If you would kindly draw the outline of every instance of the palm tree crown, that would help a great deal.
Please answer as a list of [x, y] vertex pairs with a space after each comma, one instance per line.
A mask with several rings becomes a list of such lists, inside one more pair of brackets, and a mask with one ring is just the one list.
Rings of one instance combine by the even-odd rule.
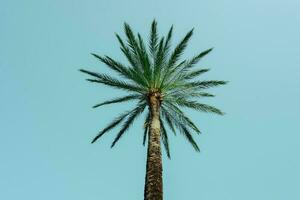
[[148, 44], [145, 43], [140, 34], [135, 35], [130, 26], [125, 22], [124, 29], [126, 36], [126, 40], [124, 40], [117, 34], [116, 34], [121, 50], [127, 59], [129, 64], [123, 64], [108, 56], [100, 56], [96, 54], [92, 54], [109, 68], [120, 75], [123, 79], [118, 79], [106, 74], [92, 72], [81, 68], [80, 71], [89, 75], [93, 78], [88, 79], [88, 81], [102, 84], [130, 92], [128, 95], [112, 99], [96, 105], [93, 108], [109, 104], [125, 102], [135, 100], [137, 101], [136, 108], [123, 113], [116, 118], [103, 129], [99, 133], [92, 141], [92, 144], [103, 135], [123, 122], [122, 126], [111, 145], [112, 148], [130, 127], [136, 118], [143, 113], [146, 108], [147, 112], [144, 125], [144, 132], [143, 143], [144, 145], [150, 128], [149, 126], [151, 117], [150, 104], [150, 97], [155, 96], [160, 102], [159, 118], [161, 130], [161, 140], [166, 150], [167, 156], [170, 157], [168, 141], [168, 135], [166, 129], [166, 124], [176, 135], [176, 130], [183, 134], [196, 151], [199, 151], [199, 147], [193, 138], [192, 132], [201, 133], [196, 124], [182, 111], [182, 108], [190, 108], [199, 111], [223, 115], [222, 111], [212, 106], [198, 102], [197, 99], [204, 97], [213, 97], [214, 95], [206, 92], [206, 89], [226, 84], [226, 81], [212, 80], [196, 80], [201, 75], [209, 71], [209, 69], [197, 68], [196, 65], [205, 55], [212, 51], [212, 48], [204, 51], [189, 59], [181, 60], [180, 59], [193, 33], [193, 29], [189, 31], [179, 43], [171, 51], [171, 41], [173, 30], [173, 25], [165, 37], [159, 37], [157, 31], [157, 24], [155, 20], [152, 23]]

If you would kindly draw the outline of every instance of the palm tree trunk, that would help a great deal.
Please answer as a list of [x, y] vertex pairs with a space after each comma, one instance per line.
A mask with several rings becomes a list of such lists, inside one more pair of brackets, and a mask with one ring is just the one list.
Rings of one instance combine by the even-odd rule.
[[144, 200], [163, 200], [163, 192], [162, 169], [162, 162], [160, 136], [160, 117], [159, 113], [160, 105], [160, 96], [158, 93], [154, 93], [149, 96], [149, 100], [151, 116], [150, 126], [148, 140], [148, 146], [147, 159], [146, 172], [145, 185], [144, 196]]

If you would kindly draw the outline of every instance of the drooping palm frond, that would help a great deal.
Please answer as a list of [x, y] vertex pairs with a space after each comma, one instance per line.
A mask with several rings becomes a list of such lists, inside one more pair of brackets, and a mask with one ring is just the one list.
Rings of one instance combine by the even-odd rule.
[[186, 137], [189, 142], [193, 147], [195, 150], [199, 152], [200, 150], [200, 149], [194, 139], [192, 135], [188, 129], [186, 127], [182, 126], [181, 125], [182, 134]]
[[176, 106], [170, 102], [164, 102], [163, 107], [164, 112], [168, 113], [174, 117], [172, 118], [177, 118], [175, 119], [185, 124], [191, 128], [197, 133], [201, 133], [201, 132], [197, 126], [193, 123], [191, 119], [190, 119], [185, 115], [183, 111], [182, 111]]
[[173, 123], [171, 117], [170, 118], [168, 111], [167, 113], [163, 107], [161, 110], [162, 116], [167, 123], [169, 127], [172, 131], [174, 134], [175, 135], [176, 135], [176, 131]]
[[166, 129], [162, 120], [160, 118], [161, 130], [161, 134], [162, 142], [164, 145], [166, 152], [167, 155], [169, 159], [171, 158], [170, 154], [169, 143], [168, 137]]
[[145, 119], [144, 126], [143, 142], [144, 147], [146, 142], [148, 131], [149, 133], [150, 120], [151, 114], [150, 116], [150, 111], [148, 111], [148, 112]]
[[[204, 80], [200, 77], [210, 70], [197, 65], [200, 61], [211, 52], [213, 48], [202, 51], [191, 58], [182, 58], [185, 50], [193, 34], [194, 29], [190, 30], [171, 50], [171, 43], [174, 29], [172, 25], [165, 36], [159, 36], [157, 28], [157, 22], [153, 19], [148, 40], [145, 42], [140, 34], [133, 31], [129, 24], [124, 23], [124, 40], [118, 33], [116, 35], [120, 48], [128, 63], [124, 64], [108, 56], [103, 56], [93, 53], [92, 55], [111, 70], [123, 79], [116, 78], [110, 74], [98, 73], [82, 69], [80, 71], [92, 77], [87, 81], [98, 83], [129, 92], [126, 96], [111, 99], [95, 105], [94, 108], [105, 105], [117, 103], [121, 103], [134, 100], [138, 100], [138, 104], [133, 110], [125, 112], [112, 121], [107, 127], [100, 131], [92, 142], [94, 142], [103, 135], [121, 123], [124, 123], [112, 143], [111, 147], [113, 147], [125, 133], [138, 116], [144, 111], [145, 107], [150, 106], [148, 97], [154, 92], [160, 93], [161, 98], [160, 106], [161, 140], [166, 150], [167, 156], [170, 156], [168, 136], [166, 125], [176, 136], [176, 131], [180, 132], [198, 152], [199, 148], [192, 135], [195, 133], [200, 133], [197, 123], [192, 121], [181, 109], [188, 108], [203, 112], [223, 115], [224, 113], [219, 109], [201, 102], [202, 98], [207, 97], [215, 97], [205, 90], [219, 86], [225, 85], [227, 81], [211, 80]], [[151, 113], [149, 110], [145, 117], [144, 127], [143, 144], [145, 145], [150, 129]]]
[[110, 123], [107, 127], [100, 131], [98, 135], [93, 139], [91, 143], [93, 143], [103, 135], [107, 132], [112, 129], [125, 119], [130, 113], [132, 111], [128, 111], [126, 112], [123, 114], [122, 114]]
[[114, 140], [111, 146], [111, 148], [115, 146], [115, 145], [119, 140], [132, 124], [137, 117], [142, 113], [146, 106], [146, 104], [144, 103], [140, 104], [131, 112], [131, 113], [128, 117], [128, 118], [124, 123], [122, 128], [117, 135]]
[[170, 112], [163, 108], [165, 115], [166, 115], [171, 119], [171, 123], [173, 127], [174, 125], [180, 132], [188, 141], [193, 147], [196, 151], [199, 151], [199, 148], [197, 144], [193, 138], [191, 133], [188, 128], [189, 125], [185, 122], [187, 121], [182, 121], [181, 118], [180, 120], [176, 114]]

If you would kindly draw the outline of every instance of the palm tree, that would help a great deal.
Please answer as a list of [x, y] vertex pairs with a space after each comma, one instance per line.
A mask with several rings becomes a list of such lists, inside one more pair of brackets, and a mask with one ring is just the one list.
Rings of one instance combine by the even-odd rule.
[[192, 132], [199, 134], [200, 131], [196, 124], [183, 112], [181, 108], [190, 108], [199, 111], [223, 115], [222, 111], [212, 106], [195, 101], [198, 98], [215, 96], [205, 91], [206, 89], [225, 84], [225, 81], [211, 80], [195, 80], [200, 75], [210, 70], [208, 69], [198, 69], [194, 66], [206, 55], [213, 50], [212, 48], [204, 51], [198, 54], [192, 58], [180, 61], [180, 58], [186, 48], [189, 41], [193, 33], [193, 29], [188, 32], [175, 48], [171, 51], [171, 41], [173, 30], [173, 25], [170, 29], [166, 37], [159, 37], [157, 31], [157, 23], [154, 19], [152, 23], [148, 44], [145, 44], [140, 34], [135, 35], [128, 24], [124, 22], [124, 29], [126, 36], [126, 42], [117, 34], [116, 34], [121, 50], [127, 59], [129, 64], [123, 64], [108, 56], [100, 56], [96, 54], [92, 54], [110, 69], [122, 77], [122, 80], [118, 79], [106, 74], [92, 72], [81, 68], [80, 71], [91, 76], [88, 81], [102, 84], [129, 92], [128, 95], [106, 101], [94, 106], [94, 108], [109, 104], [125, 102], [136, 100], [137, 103], [134, 109], [124, 112], [116, 118], [103, 129], [98, 134], [92, 141], [92, 143], [124, 121], [120, 130], [113, 141], [111, 147], [115, 147], [114, 146], [130, 127], [136, 118], [146, 109], [146, 114], [144, 126], [143, 144], [145, 145], [148, 136], [148, 145], [144, 197], [145, 200], [163, 200], [163, 195], [162, 166], [161, 145], [161, 141], [164, 146], [168, 157], [170, 158], [170, 154], [166, 124], [176, 136], [176, 130], [180, 132], [188, 141], [196, 151], [200, 151], [198, 146], [193, 137]]

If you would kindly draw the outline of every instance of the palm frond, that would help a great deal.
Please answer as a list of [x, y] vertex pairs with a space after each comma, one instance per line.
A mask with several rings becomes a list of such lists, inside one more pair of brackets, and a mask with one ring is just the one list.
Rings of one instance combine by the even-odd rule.
[[158, 46], [158, 42], [159, 38], [158, 40], [157, 27], [157, 23], [154, 19], [151, 25], [150, 37], [149, 46], [150, 52], [152, 56], [152, 58], [155, 58]]
[[164, 103], [163, 101], [163, 109], [167, 110], [164, 107], [167, 107], [168, 109], [169, 110], [164, 112], [169, 113], [171, 114], [169, 115], [173, 115], [173, 118], [175, 118], [182, 123], [185, 124], [191, 128], [197, 133], [201, 133], [200, 129], [194, 124], [190, 118], [186, 116], [184, 112], [182, 111], [175, 105], [171, 102], [165, 101]]
[[166, 39], [164, 46], [164, 51], [166, 55], [168, 53], [171, 46], [171, 41], [173, 30], [173, 26], [172, 24], [171, 28], [170, 28], [168, 33]]
[[164, 71], [163, 79], [162, 80], [160, 86], [162, 86], [166, 80], [169, 80], [174, 72], [177, 72], [177, 69], [183, 64], [187, 62], [185, 61], [183, 62], [178, 65], [175, 64], [183, 53], [187, 45], [187, 44], [193, 33], [193, 30], [194, 29], [190, 30], [176, 47], [171, 55], [165, 70]]
[[[122, 75], [124, 77], [128, 79], [133, 81], [139, 85], [143, 86], [143, 87], [147, 86], [147, 85], [143, 79], [139, 76], [138, 75], [137, 77], [135, 72], [129, 69], [119, 62], [116, 61], [108, 56], [102, 57], [96, 54], [93, 53], [91, 54], [102, 62], [106, 64], [106, 66]], [[125, 53], [129, 53], [127, 48], [126, 52], [124, 49], [124, 53], [128, 56], [128, 60], [130, 60], [130, 62], [133, 62], [132, 65], [136, 65], [135, 61], [133, 61], [132, 55], [128, 55]]]
[[126, 23], [124, 23], [124, 30], [127, 37], [127, 43], [130, 49], [126, 48], [124, 49], [126, 54], [130, 54], [126, 51], [129, 51], [134, 55], [130, 57], [132, 58], [130, 59], [133, 60], [132, 57], [136, 58], [135, 59], [135, 61], [132, 61], [132, 65], [133, 69], [137, 72], [138, 76], [141, 77], [145, 84], [146, 82], [148, 87], [149, 83], [149, 79], [151, 78], [150, 63], [144, 43], [140, 35], [138, 33], [138, 38], [136, 38], [130, 26]]
[[186, 86], [188, 86], [189, 88], [189, 86], [200, 89], [205, 89], [218, 86], [227, 84], [229, 82], [225, 81], [211, 80], [209, 81], [197, 81], [186, 84]]
[[169, 127], [172, 131], [174, 134], [175, 135], [176, 135], [176, 131], [173, 123], [171, 119], [172, 118], [167, 111], [166, 113], [164, 108], [161, 109], [162, 116], [165, 120], [167, 123]]
[[148, 111], [148, 112], [145, 119], [144, 125], [144, 129], [143, 142], [144, 147], [146, 142], [148, 131], [149, 133], [149, 125], [151, 114], [150, 116], [150, 111]]
[[160, 67], [164, 64], [166, 57], [166, 56], [164, 52], [164, 38], [163, 36], [160, 40], [158, 47], [158, 50], [155, 59], [153, 74], [154, 86], [155, 87], [157, 86], [160, 78], [161, 72], [162, 67]]
[[204, 112], [211, 113], [219, 114], [220, 115], [224, 115], [224, 113], [219, 109], [212, 106], [210, 106], [206, 104], [202, 104], [195, 101], [188, 100], [183, 98], [177, 98], [179, 99], [174, 99], [174, 103], [175, 103], [180, 106], [189, 108]]
[[107, 75], [93, 72], [82, 69], [79, 70], [82, 72], [88, 74], [98, 79], [86, 79], [87, 81], [99, 83], [110, 86], [115, 88], [122, 89], [129, 91], [137, 92], [140, 93], [144, 93], [145, 91], [145, 89], [140, 87], [136, 85], [130, 84], [123, 81], [120, 81]]
[[141, 114], [146, 106], [146, 105], [147, 104], [143, 103], [139, 105], [138, 105], [132, 112], [128, 117], [126, 121], [124, 123], [121, 130], [119, 132], [115, 138], [111, 146], [111, 148], [115, 146], [115, 145], [123, 135], [129, 128], [136, 118], [137, 116]]
[[169, 144], [167, 132], [164, 125], [162, 120], [160, 119], [161, 128], [161, 132], [162, 142], [164, 145], [166, 152], [167, 155], [169, 159], [171, 158], [170, 153]]
[[93, 139], [91, 143], [93, 143], [97, 140], [103, 135], [108, 132], [108, 131], [112, 129], [125, 119], [130, 113], [132, 111], [128, 111], [122, 114], [111, 122], [111, 123], [107, 125], [107, 127], [100, 131], [97, 136]]
[[193, 147], [197, 152], [200, 152], [200, 149], [194, 139], [192, 135], [186, 127], [182, 126], [181, 129], [182, 129], [182, 133]]
[[215, 95], [209, 93], [203, 92], [194, 92], [186, 94], [189, 96], [187, 97], [215, 97]]
[[210, 69], [197, 70], [193, 72], [189, 72], [187, 71], [191, 68], [197, 63], [206, 55], [210, 52], [211, 52], [213, 48], [211, 48], [209, 49], [204, 51], [199, 54], [191, 59], [187, 61], [184, 61], [184, 65], [180, 65], [172, 69], [168, 69], [164, 76], [163, 84], [167, 79], [167, 81], [168, 83], [172, 83], [177, 80], [181, 80], [182, 78], [191, 79], [199, 75], [208, 71]]
[[185, 92], [198, 91], [196, 90], [206, 89], [223, 85], [227, 84], [229, 82], [225, 81], [212, 80], [208, 81], [197, 81], [191, 82], [179, 81], [175, 81], [167, 85], [164, 89], [164, 91], [169, 91], [170, 93], [179, 92], [177, 91]]
[[116, 33], [117, 40], [118, 38], [119, 43], [121, 46], [120, 48], [123, 53], [127, 59], [130, 64], [131, 64], [132, 68], [137, 68], [138, 63], [136, 55], [127, 47], [121, 37], [117, 34]]
[[147, 138], [147, 136], [149, 133], [149, 127], [148, 126], [144, 128], [143, 141], [143, 146], [145, 146]]
[[178, 90], [176, 91], [175, 91], [165, 94], [164, 97], [166, 99], [183, 98], [189, 99], [191, 98], [195, 98], [210, 97], [214, 97], [215, 95], [205, 92], [191, 91], [193, 90], [188, 91], [182, 90], [184, 91]]
[[189, 61], [187, 62], [184, 68], [187, 69], [191, 68], [192, 67], [196, 64], [205, 56], [210, 53], [213, 49], [214, 48], [209, 48], [211, 49], [208, 49], [200, 53], [194, 57]]
[[[131, 67], [128, 71], [132, 74], [134, 80], [141, 85], [149, 87], [149, 79], [151, 79], [150, 65], [150, 61], [149, 59], [145, 48], [141, 36], [139, 39], [139, 45], [136, 40], [134, 43], [138, 46], [136, 48], [132, 47], [128, 48], [124, 43], [120, 36], [117, 33], [116, 36], [121, 46], [121, 50], [131, 65]], [[147, 69], [143, 69], [143, 67], [145, 68]], [[142, 47], [138, 47], [141, 46], [142, 44]]]
[[186, 75], [184, 77], [185, 80], [189, 80], [195, 78], [204, 73], [208, 72], [210, 69], [198, 69], [200, 70], [196, 70], [186, 73]]
[[193, 29], [189, 31], [181, 41], [175, 48], [174, 52], [171, 54], [168, 65], [170, 67], [174, 66], [174, 65], [178, 60], [180, 56], [181, 56], [187, 45], [187, 44], [193, 33]]
[[148, 54], [143, 40], [140, 34], [138, 34], [138, 39], [140, 52], [139, 54], [141, 62], [143, 69], [143, 71], [145, 78], [149, 86], [149, 82], [151, 82], [151, 78], [152, 72], [150, 60]]
[[173, 72], [175, 72], [179, 69], [185, 64], [186, 60], [185, 60], [183, 61], [178, 64], [173, 68], [172, 69], [168, 68], [164, 68], [164, 71], [161, 73], [163, 73], [163, 77], [160, 84], [160, 87], [162, 91], [165, 90], [170, 83], [173, 83], [173, 81], [169, 79], [175, 79], [175, 77], [173, 76], [171, 76]]
[[131, 49], [134, 54], [137, 55], [138, 55], [138, 52], [139, 48], [138, 43], [131, 28], [129, 24], [125, 23], [124, 24], [124, 31], [127, 37], [127, 41], [128, 45]]
[[174, 115], [170, 114], [167, 110], [166, 112], [170, 117], [172, 121], [172, 122], [180, 132], [182, 134], [183, 134], [188, 141], [193, 147], [196, 151], [200, 151], [200, 150], [197, 144], [193, 138], [192, 135], [189, 130], [186, 124], [182, 123], [176, 116], [176, 115], [172, 114]]
[[122, 97], [117, 98], [103, 102], [99, 104], [97, 104], [94, 106], [92, 107], [95, 108], [99, 107], [101, 106], [109, 104], [118, 103], [124, 102], [132, 100], [136, 100], [142, 97], [142, 95], [138, 95], [140, 94], [136, 95], [129, 95]]

